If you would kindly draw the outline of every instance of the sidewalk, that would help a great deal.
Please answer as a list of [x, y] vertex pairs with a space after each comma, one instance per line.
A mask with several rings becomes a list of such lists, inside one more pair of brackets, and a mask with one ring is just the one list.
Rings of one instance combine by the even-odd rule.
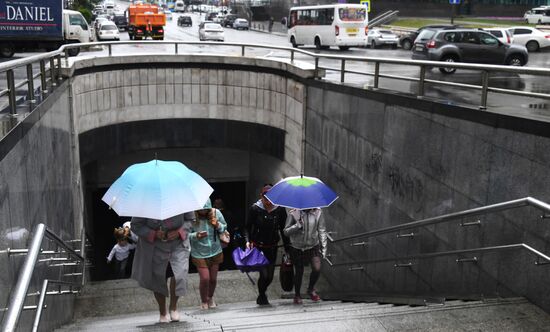
[[287, 37], [287, 27], [282, 25], [280, 22], [274, 22], [271, 32], [268, 31], [269, 25], [269, 21], [254, 21], [250, 22], [250, 30], [267, 33], [271, 33], [271, 34]]

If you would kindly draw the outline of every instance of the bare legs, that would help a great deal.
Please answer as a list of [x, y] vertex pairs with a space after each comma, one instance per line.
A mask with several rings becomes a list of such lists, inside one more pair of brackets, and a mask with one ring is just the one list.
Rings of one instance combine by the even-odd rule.
[[[170, 280], [170, 288], [169, 286], [170, 291], [169, 310], [172, 311], [177, 311], [177, 302], [179, 297], [175, 295], [176, 285], [175, 279], [173, 276]], [[154, 292], [154, 296], [157, 302], [159, 309], [159, 313], [161, 317], [161, 323], [164, 316], [165, 318], [167, 314], [166, 301], [166, 297], [160, 293]]]
[[199, 267], [198, 270], [200, 281], [199, 287], [201, 299], [201, 308], [206, 309], [210, 306], [212, 308], [216, 306], [215, 302], [213, 301], [213, 297], [217, 283], [217, 276], [219, 267], [218, 263], [209, 267]]
[[177, 302], [179, 298], [175, 293], [176, 288], [176, 284], [175, 279], [173, 276], [170, 281], [170, 297], [169, 310], [174, 311], [178, 310], [177, 309]]
[[166, 298], [163, 294], [155, 292], [154, 291], [154, 295], [156, 300], [158, 304], [160, 316], [164, 316], [167, 314], [166, 303]]

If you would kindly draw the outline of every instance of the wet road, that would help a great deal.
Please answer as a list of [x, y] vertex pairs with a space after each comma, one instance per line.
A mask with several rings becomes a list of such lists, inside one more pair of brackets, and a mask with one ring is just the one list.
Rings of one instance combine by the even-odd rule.
[[[550, 103], [542, 99], [530, 98], [490, 93], [488, 101], [488, 110], [538, 118], [545, 118], [550, 115]], [[550, 93], [550, 80], [540, 77], [503, 73], [490, 76], [490, 87], [507, 88], [544, 93]], [[478, 90], [461, 89], [427, 84], [425, 95], [442, 102], [477, 107], [480, 103], [481, 94]], [[239, 31], [229, 28], [225, 28], [225, 42], [252, 43], [290, 47], [286, 36], [253, 31]], [[399, 49], [384, 49], [354, 48], [347, 51], [341, 51], [336, 48], [318, 51], [311, 47], [305, 47], [304, 50], [323, 54], [406, 59], [410, 59], [411, 52]], [[182, 14], [173, 13], [173, 19], [168, 21], [165, 30], [165, 41], [198, 41], [198, 24], [202, 18], [197, 14], [192, 14], [193, 27], [177, 27], [177, 17]], [[113, 55], [142, 54], [174, 54], [174, 45], [118, 45], [113, 48]], [[426, 79], [441, 80], [479, 85], [482, 81], [479, 73], [461, 70], [451, 75], [443, 75], [435, 68], [428, 71]], [[179, 45], [179, 53], [209, 53], [240, 56], [241, 48], [225, 46]], [[412, 82], [381, 77], [379, 88], [414, 94], [418, 88], [416, 82]], [[389, 65], [381, 64], [380, 73], [417, 78], [419, 69], [415, 66]], [[289, 59], [289, 52], [257, 48], [246, 49], [247, 56]], [[548, 68], [550, 64], [550, 51], [530, 53], [528, 67], [541, 67]], [[372, 76], [346, 74], [346, 82], [357, 86], [366, 87], [374, 85]], [[347, 62], [346, 70], [374, 72], [374, 64], [370, 64]], [[340, 68], [340, 62], [335, 60], [322, 59], [320, 65], [327, 68]], [[107, 55], [107, 49], [98, 51], [81, 53], [80, 57], [90, 57]], [[340, 73], [328, 70], [325, 79], [332, 81], [340, 81]], [[312, 62], [311, 58], [297, 53], [296, 60]], [[127, 32], [121, 32], [121, 41], [129, 40]], [[24, 71], [17, 71], [16, 76], [22, 78], [26, 77]], [[0, 77], [0, 90], [6, 81]], [[22, 57], [30, 55], [25, 53], [16, 55]]]

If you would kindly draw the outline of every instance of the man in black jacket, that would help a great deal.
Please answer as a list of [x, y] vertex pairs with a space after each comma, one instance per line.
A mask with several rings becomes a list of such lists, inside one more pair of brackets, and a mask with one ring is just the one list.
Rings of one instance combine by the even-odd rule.
[[285, 208], [273, 205], [264, 195], [273, 186], [269, 185], [265, 185], [262, 189], [260, 195], [260, 199], [250, 207], [246, 224], [245, 229], [246, 244], [247, 248], [255, 247], [261, 250], [270, 263], [267, 267], [263, 268], [260, 272], [260, 277], [258, 281], [258, 287], [259, 295], [256, 302], [260, 305], [268, 305], [269, 303], [266, 295], [266, 291], [273, 279], [277, 255], [278, 243], [281, 237], [286, 251], [289, 245], [289, 239], [283, 232], [287, 216]]

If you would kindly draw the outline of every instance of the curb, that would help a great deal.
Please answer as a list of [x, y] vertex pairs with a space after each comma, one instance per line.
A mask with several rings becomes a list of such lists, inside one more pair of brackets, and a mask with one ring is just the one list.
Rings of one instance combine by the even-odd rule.
[[260, 32], [263, 33], [275, 35], [286, 37], [287, 35], [286, 33], [278, 32], [271, 32], [264, 30], [253, 28], [249, 28], [250, 31]]

